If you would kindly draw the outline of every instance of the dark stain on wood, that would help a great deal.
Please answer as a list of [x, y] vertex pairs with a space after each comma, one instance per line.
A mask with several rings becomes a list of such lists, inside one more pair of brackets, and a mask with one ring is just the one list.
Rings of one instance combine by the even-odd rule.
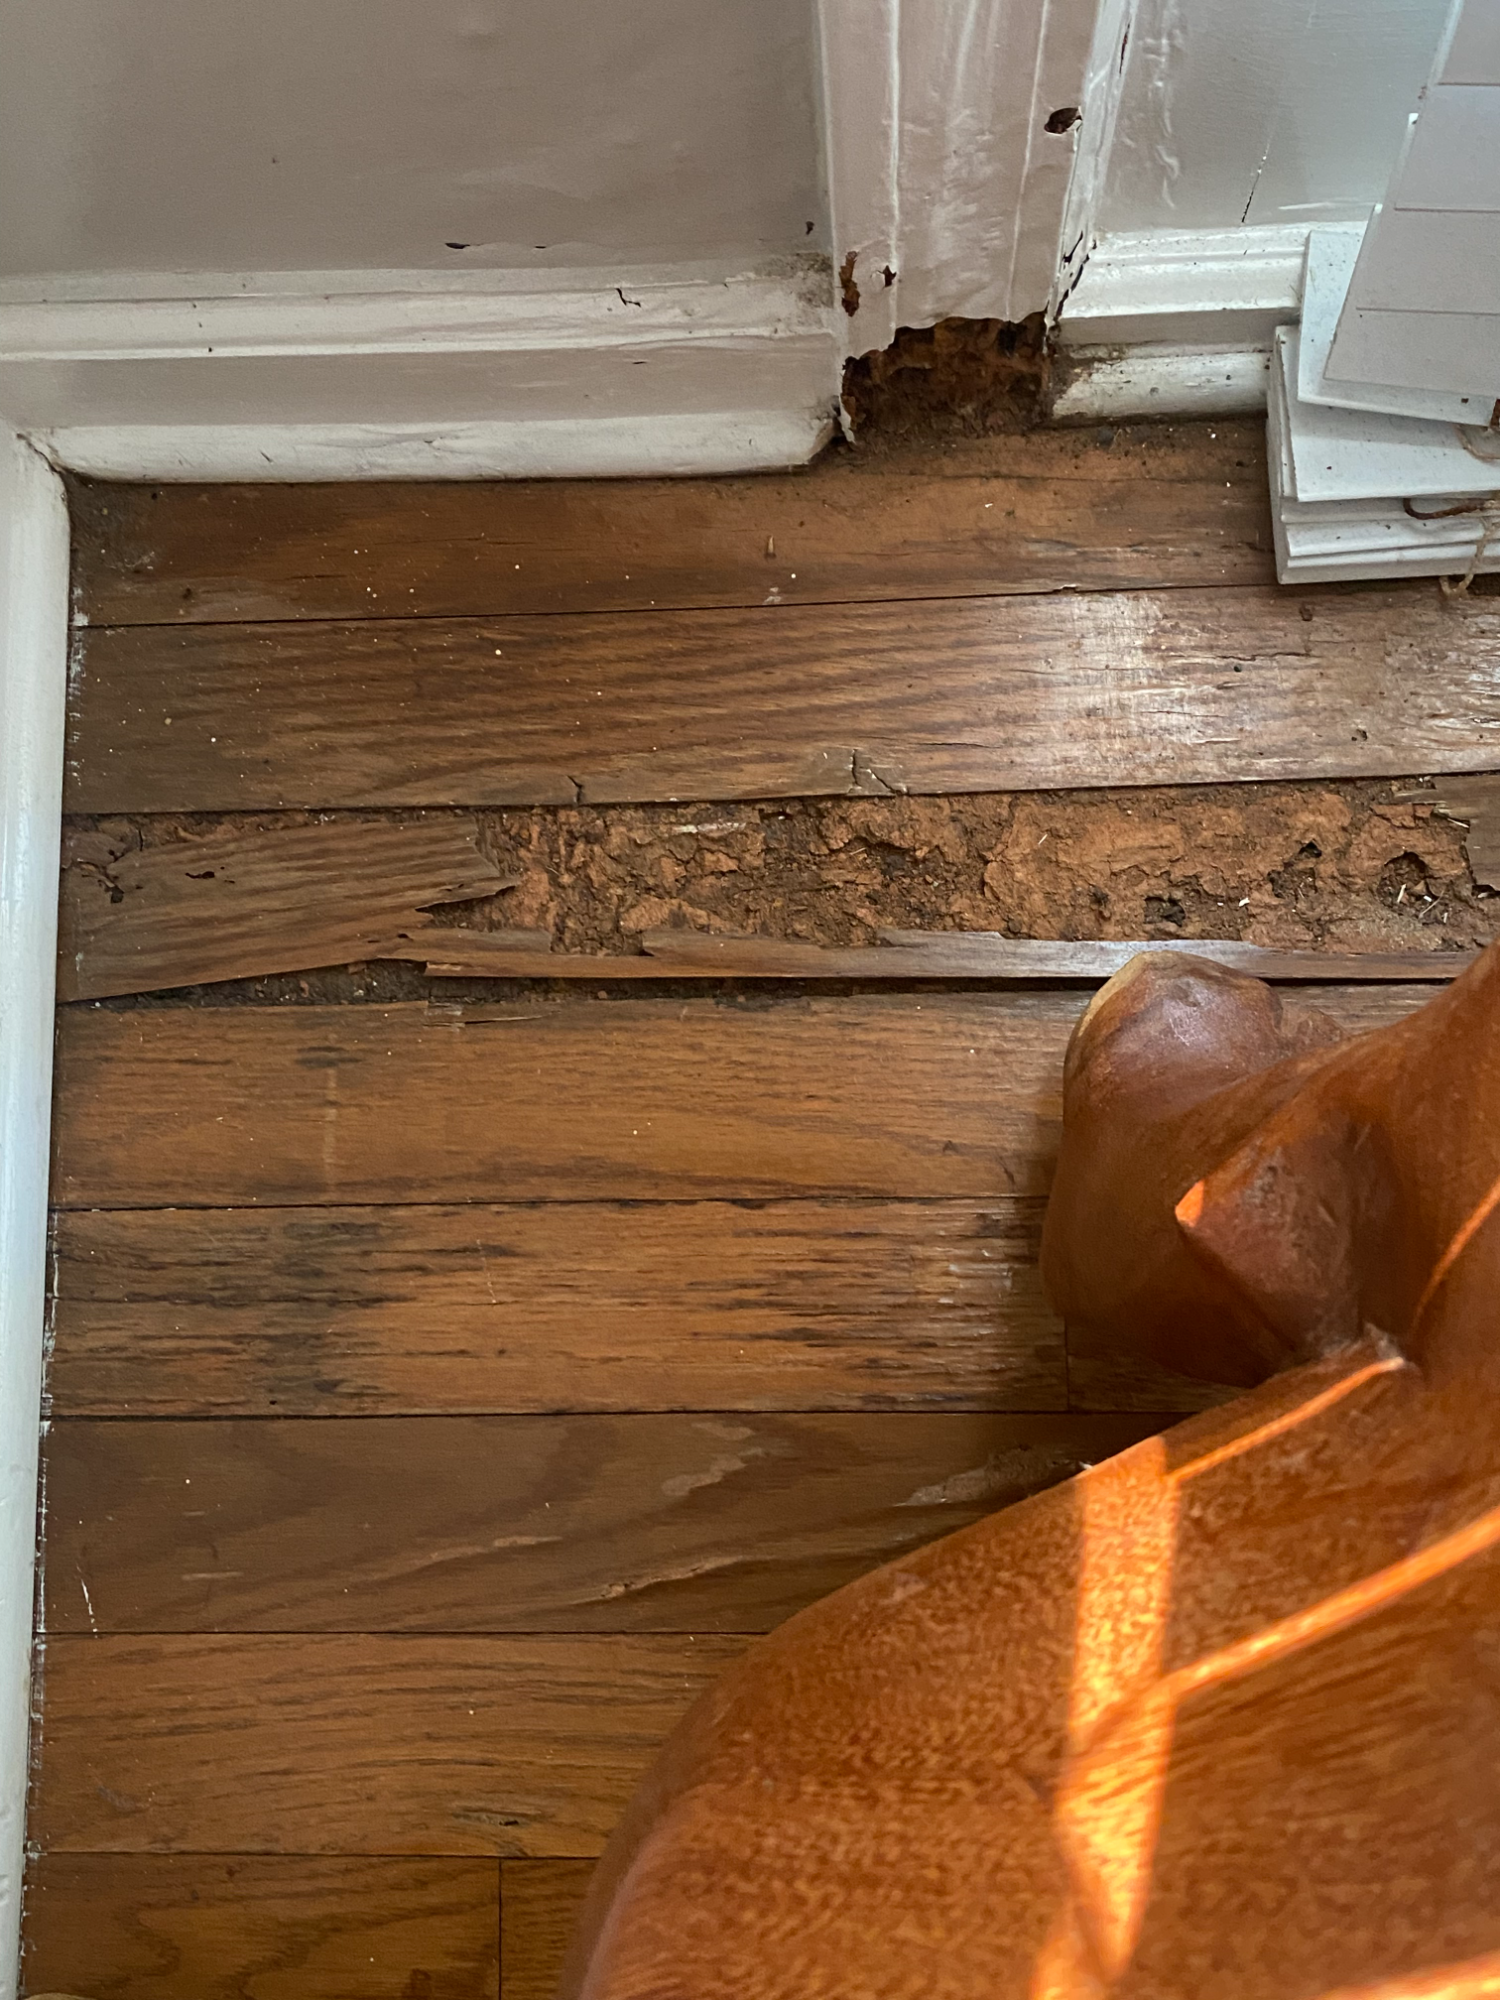
[[[785, 999], [758, 1005], [643, 1000], [546, 1004], [69, 1011], [61, 1020], [53, 1194], [60, 1207], [401, 1204], [418, 1187], [429, 1201], [868, 1197], [950, 1199], [1045, 1195], [1057, 1142], [1062, 1054], [1083, 1000], [1066, 992]], [[1350, 1031], [1397, 1018], [1422, 1002], [1423, 987], [1319, 988], [1315, 1004]], [[1291, 1012], [1308, 1004], [1294, 989], [1283, 1000]]]
[[1043, 1203], [1032, 1197], [987, 1201], [586, 1202], [340, 1207], [91, 1209], [58, 1213], [54, 1226], [54, 1342], [48, 1386], [53, 1414], [227, 1416], [672, 1410], [1061, 1410], [1067, 1403], [1061, 1328], [1043, 1303], [1036, 1265]]

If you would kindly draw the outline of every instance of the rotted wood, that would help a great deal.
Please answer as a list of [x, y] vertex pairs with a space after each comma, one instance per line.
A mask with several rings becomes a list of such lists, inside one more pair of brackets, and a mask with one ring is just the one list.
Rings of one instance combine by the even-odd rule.
[[1464, 848], [1477, 884], [1500, 890], [1500, 773], [1462, 778], [1445, 778], [1437, 784], [1400, 793], [1398, 797], [1431, 804], [1435, 810], [1464, 827]]
[[594, 1865], [591, 1860], [502, 1860], [501, 1978], [504, 2000], [554, 2000], [565, 1954], [576, 1925]]
[[879, 1564], [1051, 1485], [1159, 1430], [1162, 1416], [714, 1415], [392, 1418], [364, 1422], [67, 1420], [51, 1427], [46, 1451], [49, 1530], [45, 1614], [48, 1633], [315, 1631], [370, 1632], [761, 1632]]
[[472, 1637], [255, 1634], [238, 1636], [59, 1637], [48, 1642], [38, 1784], [27, 1826], [31, 1838], [46, 1852], [442, 1856], [575, 1856], [596, 1854], [646, 1763], [691, 1702], [747, 1642], [726, 1636]]
[[[26, 1879], [23, 1988], [30, 1993], [88, 1994], [91, 2000], [245, 2000], [246, 1995], [314, 1994], [328, 2000], [499, 2000], [499, 1879], [495, 1861], [311, 1856], [103, 1855], [44, 1854], [32, 1862]], [[534, 1937], [533, 1958], [551, 1946], [547, 1912], [565, 1907], [567, 1873], [550, 1886], [551, 1900], [522, 1888], [521, 1940]], [[579, 1864], [527, 1864], [576, 1870]]]
[[[1063, 1410], [1068, 1401], [1061, 1328], [1042, 1299], [1037, 1270], [1042, 1201], [1004, 1196], [985, 1201], [578, 1202], [371, 1207], [92, 1209], [56, 1215], [50, 1406], [56, 1416], [228, 1416], [673, 1410]], [[1174, 1396], [1128, 1408], [1182, 1409], [1180, 1384]]]
[[66, 779], [67, 810], [88, 813], [423, 805], [490, 805], [975, 791], [1478, 771], [1500, 762], [1500, 696], [1493, 670], [1500, 615], [1488, 599], [1446, 598], [1424, 584], [1291, 592], [1273, 586], [595, 615], [89, 629], [80, 635]]
[[1473, 952], [1338, 953], [1273, 951], [1231, 940], [1058, 941], [1008, 938], [1004, 934], [886, 930], [877, 947], [826, 947], [795, 940], [657, 928], [642, 933], [640, 955], [558, 953], [544, 929], [473, 930], [433, 924], [428, 906], [490, 896], [514, 884], [478, 851], [475, 821], [357, 822], [341, 819], [331, 824], [266, 832], [243, 828], [196, 835], [145, 852], [129, 847], [130, 834], [74, 825], [66, 830], [58, 975], [61, 1000], [126, 994], [381, 959], [417, 963], [432, 977], [636, 981], [672, 978], [910, 980], [1103, 981], [1141, 950], [1186, 950], [1278, 982], [1344, 983], [1450, 979], [1472, 961]]
[[[52, 1189], [61, 1207], [402, 1204], [417, 1187], [432, 1201], [869, 1197], [953, 1199], [1045, 1195], [1058, 1139], [1062, 1053], [1082, 999], [1054, 992], [781, 999], [768, 1005], [632, 1000], [452, 1008], [435, 1005], [69, 1011], [61, 1019]], [[1422, 999], [1420, 986], [1322, 988], [1316, 1005], [1346, 1032], [1403, 1017]], [[1282, 1003], [1293, 1018], [1308, 1004], [1295, 990]]]
[[1357, 953], [1273, 950], [1233, 940], [1206, 939], [1057, 941], [1011, 938], [999, 933], [884, 930], [879, 945], [839, 948], [768, 937], [704, 933], [678, 928], [655, 928], [641, 934], [642, 955], [556, 953], [546, 930], [468, 931], [449, 929], [427, 937], [393, 938], [373, 955], [418, 962], [433, 977], [532, 977], [621, 980], [718, 976], [738, 979], [995, 980], [1010, 983], [1102, 982], [1142, 951], [1178, 951], [1204, 957], [1275, 983], [1338, 984], [1452, 980], [1475, 959], [1472, 951]]
[[491, 896], [513, 883], [479, 848], [476, 821], [445, 817], [425, 821], [349, 820], [265, 831], [246, 827], [198, 833], [144, 851], [124, 833], [73, 826], [65, 830], [59, 926], [58, 993], [66, 1001], [309, 969], [362, 957], [395, 927], [420, 935], [431, 906]]
[[835, 453], [805, 473], [737, 479], [154, 487], [71, 482], [76, 600], [87, 623], [106, 624], [420, 616], [757, 605], [774, 595], [786, 603], [1270, 581], [1273, 576], [1262, 426], [1235, 420], [1118, 432], [1103, 446], [1093, 436], [1061, 431], [957, 443], [904, 460]]

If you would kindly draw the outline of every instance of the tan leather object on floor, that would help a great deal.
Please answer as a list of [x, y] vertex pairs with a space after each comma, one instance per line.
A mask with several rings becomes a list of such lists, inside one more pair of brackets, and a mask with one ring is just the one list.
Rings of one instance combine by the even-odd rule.
[[1283, 1025], [1276, 996], [1253, 979], [1183, 956], [1144, 955], [1102, 990], [1077, 1030], [1067, 1059], [1064, 1142], [1044, 1248], [1045, 1275], [1072, 1331], [1249, 1388], [1245, 1397], [867, 1577], [791, 1620], [725, 1674], [669, 1742], [601, 1863], [562, 1990], [567, 2000], [1422, 2000], [1500, 1994], [1500, 947], [1417, 1014], [1352, 1042]]

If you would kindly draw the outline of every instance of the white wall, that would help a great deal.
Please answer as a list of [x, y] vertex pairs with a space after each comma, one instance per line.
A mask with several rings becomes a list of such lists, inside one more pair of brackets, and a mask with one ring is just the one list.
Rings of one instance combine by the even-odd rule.
[[777, 255], [826, 248], [814, 96], [812, 0], [0, 0], [0, 274], [539, 268], [725, 261], [760, 265]]
[[1141, 0], [1130, 39], [1118, 124], [1096, 219], [1100, 232], [1181, 230], [1362, 220], [1381, 197], [1447, 17], [1450, 0]]

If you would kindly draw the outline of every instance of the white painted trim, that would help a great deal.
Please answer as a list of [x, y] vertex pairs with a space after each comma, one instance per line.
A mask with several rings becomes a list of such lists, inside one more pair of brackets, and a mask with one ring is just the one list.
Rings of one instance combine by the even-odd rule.
[[1265, 348], [1175, 346], [1165, 343], [1126, 348], [1064, 350], [1058, 365], [1050, 414], [1059, 422], [1102, 422], [1166, 416], [1220, 416], [1256, 413], [1265, 408], [1270, 355]]
[[1266, 406], [1266, 382], [1275, 330], [1299, 313], [1308, 230], [1303, 226], [1196, 231], [1153, 231], [1103, 236], [1094, 244], [1071, 291], [1063, 296], [1057, 330], [1060, 356], [1051, 413], [1061, 421], [1115, 420], [1145, 416], [1204, 416], [1259, 411]]
[[856, 355], [889, 346], [899, 323], [900, 221], [900, 0], [818, 0], [817, 29], [822, 88], [825, 159], [837, 313], [843, 353]]
[[1296, 394], [1298, 402], [1461, 424], [1482, 424], [1487, 420], [1494, 397], [1482, 400], [1450, 391], [1343, 382], [1329, 376], [1328, 365], [1335, 332], [1361, 248], [1362, 227], [1314, 228], [1309, 235], [1303, 290]]
[[1303, 225], [1192, 231], [1147, 231], [1105, 235], [1098, 240], [1075, 287], [1063, 306], [1057, 332], [1063, 345], [1091, 348], [1114, 345], [1170, 344], [1270, 349], [1274, 330], [1298, 315], [1308, 230]]
[[710, 415], [555, 419], [442, 426], [387, 423], [306, 424], [118, 425], [67, 427], [33, 432], [32, 441], [48, 460], [62, 468], [106, 479], [176, 481], [319, 481], [592, 477], [703, 476], [789, 469], [804, 464], [829, 441], [834, 428], [830, 400], [797, 414], [783, 410], [717, 412]]
[[[830, 321], [826, 259], [793, 261], [785, 272], [643, 278], [580, 272], [568, 286], [518, 285], [497, 273], [486, 290], [433, 275], [432, 283], [408, 289], [417, 273], [368, 273], [368, 290], [307, 290], [307, 273], [291, 285], [272, 275], [243, 277], [235, 291], [215, 297], [208, 287], [186, 293], [192, 279], [167, 273], [95, 281], [121, 288], [89, 297], [55, 298], [44, 284], [28, 299], [13, 280], [0, 300], [0, 357], [9, 363], [234, 357], [589, 350], [701, 341], [751, 342], [827, 335]], [[216, 276], [212, 287], [236, 282]]]
[[1098, 10], [1117, 0], [817, 0], [833, 260], [842, 298], [855, 309], [839, 312], [846, 351], [855, 356], [888, 346], [900, 327], [923, 328], [949, 316], [1016, 320], [1046, 307], [1052, 292], [1079, 127], [1049, 133], [1047, 118], [1064, 107], [1082, 107]]
[[1131, 36], [1136, 22], [1139, 0], [1100, 0], [1080, 101], [1083, 118], [1064, 210], [1059, 259], [1050, 304], [1050, 315], [1055, 323], [1081, 277], [1097, 244], [1096, 219], [1114, 143]]
[[0, 2000], [12, 2000], [17, 1990], [27, 1794], [34, 1581], [37, 1545], [37, 1478], [44, 1326], [55, 958], [68, 632], [69, 524], [61, 481], [15, 434], [0, 430]]
[[118, 478], [306, 478], [576, 476], [728, 473], [803, 464], [828, 440], [844, 356], [824, 258], [748, 274], [671, 270], [617, 283], [614, 273], [573, 273], [565, 290], [497, 279], [489, 290], [437, 281], [419, 292], [388, 285], [371, 291], [312, 292], [301, 279], [278, 291], [275, 278], [243, 277], [238, 290], [193, 298], [168, 295], [172, 274], [139, 274], [125, 282], [136, 296], [116, 298], [23, 298], [14, 284], [0, 302], [0, 419], [36, 441], [56, 465]]

